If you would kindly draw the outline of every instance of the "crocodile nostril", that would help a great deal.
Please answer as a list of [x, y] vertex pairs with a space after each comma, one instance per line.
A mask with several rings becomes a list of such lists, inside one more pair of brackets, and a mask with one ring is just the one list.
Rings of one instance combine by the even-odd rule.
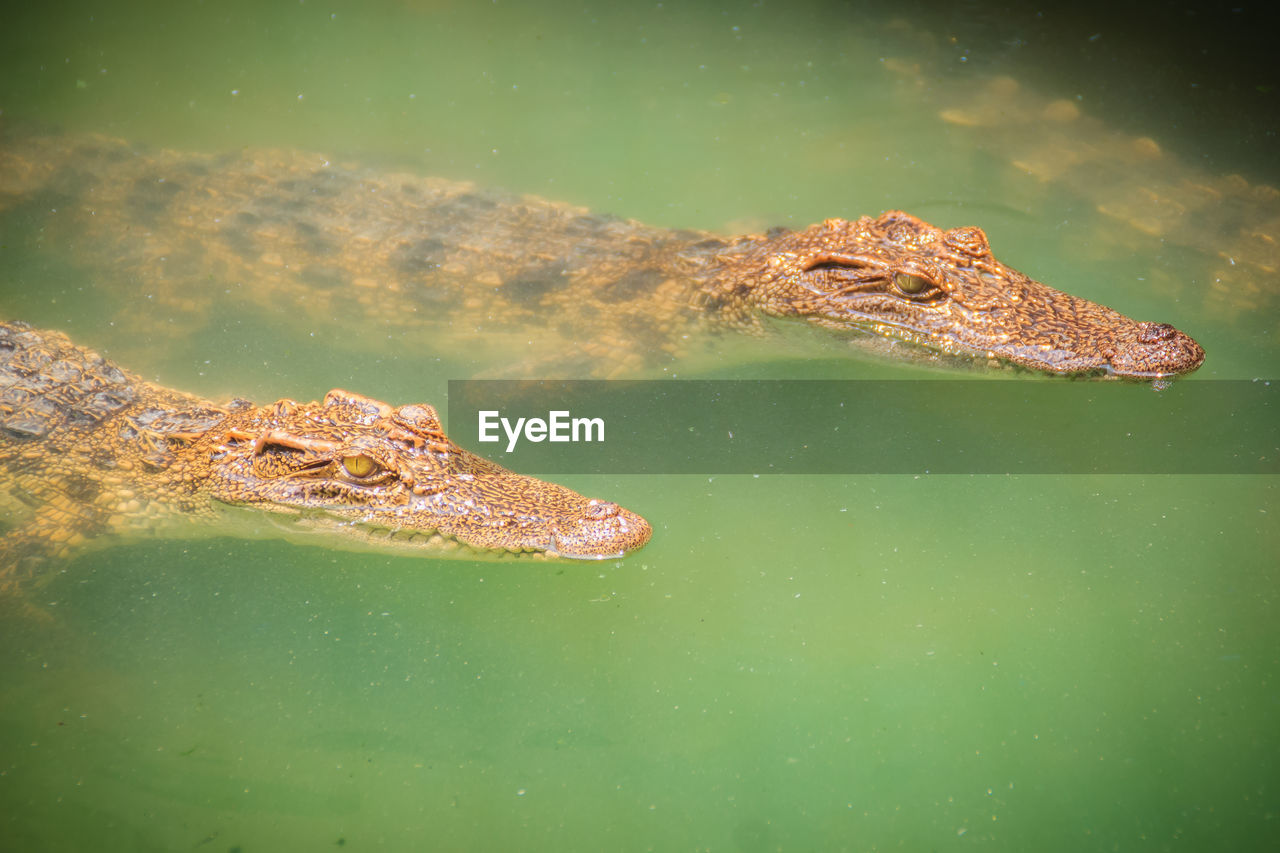
[[1143, 322], [1139, 324], [1139, 331], [1137, 339], [1139, 343], [1152, 344], [1168, 340], [1174, 337], [1177, 333], [1177, 329], [1170, 324]]

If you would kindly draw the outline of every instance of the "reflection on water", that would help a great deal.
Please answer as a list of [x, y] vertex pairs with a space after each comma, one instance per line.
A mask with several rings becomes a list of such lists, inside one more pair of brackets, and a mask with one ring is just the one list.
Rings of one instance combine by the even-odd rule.
[[889, 60], [885, 66], [902, 77], [902, 85], [922, 93], [940, 107], [939, 117], [954, 128], [951, 138], [970, 149], [993, 154], [1014, 170], [1044, 183], [1063, 187], [1105, 215], [1098, 222], [1097, 240], [1116, 243], [1116, 249], [1136, 243], [1118, 223], [1166, 243], [1192, 248], [1210, 259], [1209, 286], [1179, 278], [1169, 289], [1170, 293], [1205, 308], [1210, 314], [1232, 320], [1247, 312], [1274, 312], [1280, 291], [1275, 272], [1280, 268], [1280, 190], [1265, 184], [1252, 184], [1239, 174], [1214, 175], [1164, 152], [1156, 139], [1117, 132], [1085, 113], [1074, 100], [1062, 98], [1052, 100], [1022, 87], [1014, 78], [1001, 76], [986, 80], [940, 81], [924, 76], [919, 65]]
[[[1185, 844], [1194, 848], [1255, 849], [1266, 835], [1276, 750], [1273, 477], [612, 477], [563, 478], [571, 489], [614, 496], [656, 522], [653, 544], [625, 563], [548, 570], [349, 555], [273, 542], [146, 542], [54, 565], [29, 604], [3, 602], [0, 776], [8, 847], [40, 849], [266, 849], [351, 847], [538, 848], [918, 849], [977, 839], [1012, 850]], [[1184, 155], [1197, 141], [1110, 127], [1085, 103], [1071, 101], [1070, 66], [1060, 92], [1012, 80], [1008, 67], [974, 82], [934, 73], [923, 41], [831, 7], [595, 10], [340, 4], [155, 11], [142, 3], [116, 15], [76, 9], [6, 53], [0, 100], [9, 129], [44, 124], [191, 151], [320, 150], [374, 166], [532, 193], [663, 226], [736, 232], [902, 208], [940, 225], [984, 227], [997, 256], [1038, 279], [1136, 316], [1173, 323], [1205, 343], [1209, 360], [1191, 381], [1272, 376], [1276, 201], [1257, 178], [1239, 179]], [[312, 398], [337, 385], [396, 402], [444, 398], [445, 383], [494, 366], [481, 354], [418, 359], [382, 326], [321, 337], [283, 327], [270, 312], [217, 308], [192, 335], [147, 335], [147, 324], [187, 322], [186, 308], [95, 286], [95, 276], [31, 226], [47, 209], [5, 217], [0, 313], [71, 332], [151, 378], [210, 397]], [[770, 350], [727, 339], [721, 360], [688, 366], [693, 375], [786, 378], [884, 376], [829, 344]], [[210, 269], [209, 289], [237, 287]]]

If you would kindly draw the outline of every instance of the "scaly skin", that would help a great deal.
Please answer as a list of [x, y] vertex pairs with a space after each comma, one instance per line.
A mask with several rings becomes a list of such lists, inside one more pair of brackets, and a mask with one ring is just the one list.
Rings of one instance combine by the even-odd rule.
[[479, 191], [466, 184], [336, 165], [317, 155], [291, 151], [252, 151], [225, 157], [139, 150], [103, 137], [21, 137], [0, 148], [0, 205], [48, 247], [66, 251], [132, 295], [142, 288], [150, 311], [168, 311], [161, 324], [151, 313], [140, 318], [145, 331], [192, 322], [223, 298], [262, 314], [294, 316], [350, 334], [398, 330], [461, 353], [508, 342], [537, 368], [552, 369], [541, 357], [574, 349], [586, 355], [591, 375], [644, 374], [713, 342], [721, 329], [764, 332], [767, 317], [805, 320], [849, 337], [883, 342], [892, 355], [911, 358], [923, 353], [1017, 366], [1047, 373], [1156, 378], [1191, 372], [1202, 363], [1204, 352], [1191, 338], [1164, 324], [1137, 322], [1115, 311], [1052, 289], [997, 261], [979, 228], [938, 229], [902, 212], [729, 239], [702, 232], [674, 232], [533, 198]]
[[801, 231], [745, 243], [716, 259], [726, 270], [737, 271], [738, 279], [723, 271], [715, 276], [722, 289], [714, 298], [749, 305], [768, 315], [800, 318], [835, 331], [867, 331], [954, 356], [985, 358], [1053, 374], [1097, 374], [1130, 378], [1160, 378], [1195, 370], [1205, 355], [1197, 342], [1168, 324], [1137, 322], [1113, 310], [1050, 288], [1001, 263], [993, 255], [984, 232], [973, 226], [944, 231], [898, 210], [873, 219], [865, 217], [855, 222], [833, 219]]
[[239, 399], [223, 406], [145, 382], [54, 332], [38, 331], [17, 323], [0, 323], [0, 508], [20, 522], [0, 542], [0, 590], [12, 588], [40, 561], [115, 535], [154, 533], [199, 534], [195, 520], [225, 523], [208, 526], [207, 532], [231, 535], [279, 535], [343, 548], [474, 559], [519, 556], [601, 559], [617, 557], [646, 543], [652, 531], [644, 519], [612, 503], [589, 499], [561, 486], [513, 473], [454, 445], [445, 435], [434, 410], [424, 403], [397, 407], [337, 389], [321, 403], [280, 402], [261, 407]]

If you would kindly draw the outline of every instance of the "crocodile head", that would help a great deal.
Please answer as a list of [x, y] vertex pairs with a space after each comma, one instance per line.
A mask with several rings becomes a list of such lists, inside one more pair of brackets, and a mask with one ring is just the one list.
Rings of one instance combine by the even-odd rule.
[[1203, 362], [1204, 350], [1188, 336], [1167, 324], [1136, 321], [1109, 308], [1060, 292], [1026, 276], [995, 259], [984, 233], [976, 226], [942, 230], [902, 212], [890, 211], [873, 220], [867, 216], [855, 222], [833, 219], [801, 231], [784, 233], [768, 239], [765, 279], [754, 296], [764, 311], [773, 316], [800, 317], [827, 328], [868, 332], [949, 355], [993, 360], [1052, 374], [1091, 374], [1146, 379], [1167, 377], [1195, 370]]
[[321, 532], [338, 546], [468, 557], [532, 556], [601, 559], [618, 557], [647, 543], [652, 531], [645, 519], [613, 503], [587, 498], [561, 486], [514, 473], [454, 445], [446, 436], [434, 409], [426, 404], [397, 406], [335, 389], [320, 404], [283, 400], [269, 407], [234, 406], [223, 424], [198, 439], [187, 456], [208, 471], [186, 471], [184, 476], [223, 505], [269, 511], [285, 534]]

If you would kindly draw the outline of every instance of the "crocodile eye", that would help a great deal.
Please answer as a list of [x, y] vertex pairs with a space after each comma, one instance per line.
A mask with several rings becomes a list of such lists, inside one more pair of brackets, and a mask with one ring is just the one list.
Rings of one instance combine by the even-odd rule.
[[896, 273], [894, 277], [894, 284], [897, 289], [904, 294], [910, 296], [917, 296], [929, 290], [934, 285], [929, 280], [917, 275], [902, 273]]
[[342, 457], [341, 463], [345, 472], [354, 478], [361, 479], [366, 479], [376, 473], [379, 468], [378, 463], [369, 456], [362, 454]]

